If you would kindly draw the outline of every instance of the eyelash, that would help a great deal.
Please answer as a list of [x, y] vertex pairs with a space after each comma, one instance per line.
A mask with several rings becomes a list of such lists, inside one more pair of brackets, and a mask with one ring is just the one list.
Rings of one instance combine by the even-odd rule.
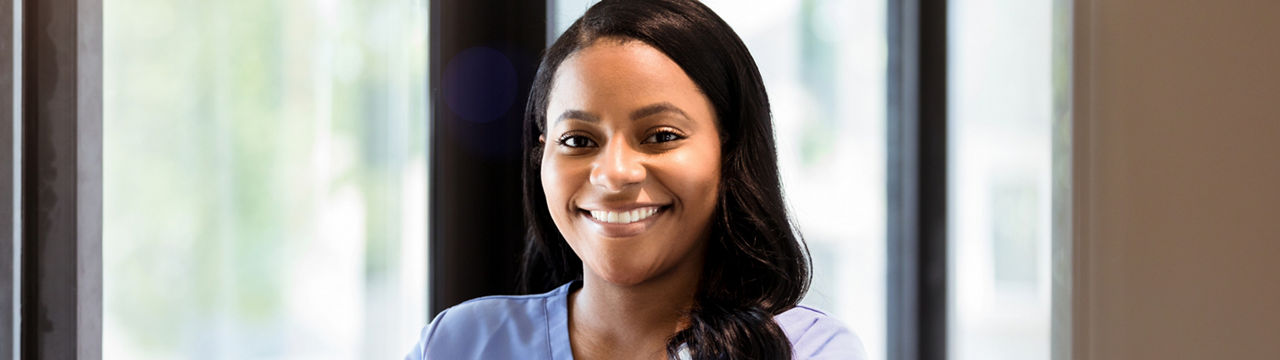
[[[663, 143], [681, 140], [686, 138], [684, 135], [670, 129], [661, 129], [646, 137], [644, 143]], [[658, 141], [657, 138], [662, 135], [670, 135], [670, 140], [662, 141]], [[654, 139], [653, 141], [649, 141], [650, 139]]]
[[[585, 136], [569, 133], [571, 134], [566, 134], [557, 140], [557, 142], [559, 145], [571, 148], [582, 148], [592, 146], [594, 146], [594, 142], [589, 138]], [[593, 145], [573, 145], [569, 144], [570, 140], [580, 139], [591, 143]]]

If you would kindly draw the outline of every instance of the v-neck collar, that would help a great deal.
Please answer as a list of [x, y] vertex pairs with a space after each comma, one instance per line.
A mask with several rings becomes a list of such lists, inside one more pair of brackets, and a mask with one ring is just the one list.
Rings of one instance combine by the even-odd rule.
[[[545, 304], [547, 317], [547, 326], [550, 355], [552, 360], [573, 360], [572, 348], [569, 335], [568, 316], [569, 312], [568, 303], [568, 296], [573, 291], [582, 287], [581, 280], [574, 280], [556, 289]], [[690, 359], [688, 348], [683, 343], [678, 354], [678, 359]]]
[[576, 280], [565, 284], [555, 290], [553, 296], [549, 297], [545, 304], [547, 317], [548, 344], [551, 360], [573, 360], [572, 349], [569, 335], [568, 316], [569, 311], [568, 304], [568, 296], [572, 291], [581, 287], [581, 282]]

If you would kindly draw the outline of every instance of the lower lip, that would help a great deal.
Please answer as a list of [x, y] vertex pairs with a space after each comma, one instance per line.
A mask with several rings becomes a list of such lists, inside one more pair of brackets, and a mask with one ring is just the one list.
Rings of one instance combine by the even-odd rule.
[[616, 223], [608, 223], [596, 219], [584, 210], [580, 210], [579, 214], [593, 224], [595, 229], [607, 237], [620, 238], [638, 236], [647, 230], [667, 211], [668, 207], [664, 206], [659, 208], [657, 212], [641, 221], [622, 224]]

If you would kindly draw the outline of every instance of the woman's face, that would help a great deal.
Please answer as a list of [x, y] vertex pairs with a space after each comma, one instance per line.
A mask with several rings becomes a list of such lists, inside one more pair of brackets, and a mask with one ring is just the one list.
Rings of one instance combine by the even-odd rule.
[[603, 39], [567, 58], [558, 68], [549, 97], [541, 176], [548, 207], [556, 226], [591, 273], [609, 282], [621, 285], [635, 285], [664, 274], [682, 264], [700, 264], [715, 206], [720, 174], [720, 143], [713, 106], [683, 70], [663, 53], [642, 42]]

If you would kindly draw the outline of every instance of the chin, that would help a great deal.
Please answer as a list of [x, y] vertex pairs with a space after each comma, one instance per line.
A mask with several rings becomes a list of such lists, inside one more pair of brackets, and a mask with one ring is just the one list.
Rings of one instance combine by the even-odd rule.
[[613, 285], [620, 286], [633, 286], [638, 285], [652, 278], [652, 274], [646, 271], [640, 269], [644, 267], [633, 265], [617, 265], [613, 266], [607, 266], [603, 268], [593, 268], [592, 271], [601, 279]]

